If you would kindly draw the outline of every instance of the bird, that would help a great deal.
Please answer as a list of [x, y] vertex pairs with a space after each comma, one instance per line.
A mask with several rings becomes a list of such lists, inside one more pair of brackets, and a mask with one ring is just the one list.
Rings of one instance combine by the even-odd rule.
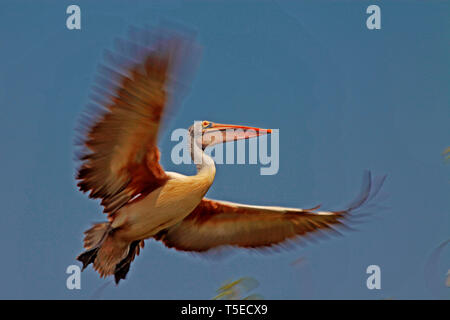
[[[114, 276], [116, 284], [127, 277], [131, 264], [144, 246], [146, 238], [162, 242], [167, 247], [186, 252], [205, 253], [215, 249], [230, 247], [250, 249], [269, 248], [322, 231], [338, 232], [334, 226], [345, 225], [344, 221], [354, 211], [368, 202], [378, 190], [382, 183], [374, 192], [370, 172], [366, 174], [360, 196], [343, 211], [320, 211], [318, 206], [311, 209], [250, 205], [212, 199], [205, 197], [215, 179], [216, 167], [213, 159], [205, 152], [206, 148], [231, 141], [243, 140], [271, 134], [273, 130], [241, 125], [222, 124], [205, 120], [191, 126], [188, 131], [188, 147], [197, 169], [196, 174], [188, 176], [175, 172], [165, 171], [160, 163], [160, 152], [157, 145], [159, 136], [167, 116], [180, 104], [180, 93], [189, 86], [186, 81], [192, 73], [199, 54], [197, 44], [193, 37], [178, 31], [166, 30], [133, 29], [132, 37], [117, 40], [114, 50], [105, 51], [105, 62], [101, 64], [92, 90], [91, 101], [82, 119], [77, 144], [79, 148], [77, 158], [80, 163], [75, 177], [80, 191], [88, 194], [90, 198], [99, 199], [108, 221], [93, 224], [84, 234], [83, 246], [85, 250], [76, 259], [82, 263], [83, 271], [90, 263], [101, 277]], [[235, 130], [241, 134], [226, 135], [227, 130]]]

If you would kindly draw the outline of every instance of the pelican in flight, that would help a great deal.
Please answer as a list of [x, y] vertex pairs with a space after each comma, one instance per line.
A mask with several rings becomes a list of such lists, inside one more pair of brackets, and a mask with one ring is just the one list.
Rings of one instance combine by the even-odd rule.
[[[200, 134], [196, 136], [194, 125], [189, 130], [189, 147], [192, 158], [197, 160], [197, 174], [190, 176], [165, 171], [159, 162], [160, 154], [157, 146], [158, 134], [168, 107], [177, 103], [177, 90], [183, 87], [183, 80], [195, 60], [196, 47], [191, 38], [172, 32], [155, 33], [142, 31], [129, 40], [118, 41], [115, 51], [106, 52], [107, 64], [100, 65], [98, 78], [94, 86], [92, 99], [93, 103], [85, 115], [84, 129], [81, 133], [79, 159], [81, 163], [77, 173], [78, 187], [83, 192], [88, 192], [91, 198], [100, 199], [108, 220], [95, 224], [85, 232], [84, 245], [85, 251], [76, 258], [83, 263], [83, 270], [91, 263], [102, 278], [114, 274], [116, 283], [125, 278], [132, 262], [144, 246], [144, 240], [151, 238], [158, 240], [168, 247], [183, 251], [202, 252], [225, 246], [248, 248], [269, 247], [319, 231], [334, 231], [333, 225], [342, 224], [344, 218], [371, 199], [374, 193], [369, 173], [360, 196], [347, 209], [339, 211], [319, 211], [318, 207], [310, 209], [250, 205], [209, 199], [204, 197], [214, 181], [216, 169], [213, 159], [204, 152], [205, 148], [220, 143], [270, 134], [271, 130], [238, 125], [221, 124], [203, 120], [199, 128]], [[225, 135], [226, 130], [241, 129], [241, 134]]]

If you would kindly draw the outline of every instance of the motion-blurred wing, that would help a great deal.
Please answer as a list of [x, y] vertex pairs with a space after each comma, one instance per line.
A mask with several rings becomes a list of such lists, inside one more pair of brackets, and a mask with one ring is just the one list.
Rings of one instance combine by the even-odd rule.
[[157, 36], [149, 32], [139, 34], [135, 41], [117, 41], [117, 52], [107, 54], [109, 65], [100, 66], [99, 78], [94, 89], [94, 108], [90, 108], [85, 117], [89, 124], [85, 125], [87, 131], [81, 142], [83, 146], [81, 157], [82, 163], [77, 175], [79, 189], [84, 192], [90, 192], [91, 198], [101, 198], [105, 213], [112, 214], [136, 195], [148, 193], [164, 184], [168, 178], [159, 162], [160, 154], [156, 144], [162, 116], [168, 102], [172, 97], [170, 85], [176, 81], [175, 69], [180, 67], [180, 61], [187, 56], [186, 51], [189, 46], [185, 40], [172, 34], [168, 35], [159, 33]]
[[375, 196], [371, 191], [371, 179], [369, 173], [360, 195], [347, 210], [334, 212], [318, 211], [314, 209], [301, 209], [278, 207], [245, 205], [229, 202], [203, 199], [199, 206], [186, 218], [178, 224], [159, 233], [155, 238], [162, 241], [166, 246], [185, 251], [203, 252], [210, 249], [226, 245], [248, 248], [267, 247], [320, 230], [336, 231], [331, 227], [341, 224], [343, 219], [352, 211], [360, 207]]

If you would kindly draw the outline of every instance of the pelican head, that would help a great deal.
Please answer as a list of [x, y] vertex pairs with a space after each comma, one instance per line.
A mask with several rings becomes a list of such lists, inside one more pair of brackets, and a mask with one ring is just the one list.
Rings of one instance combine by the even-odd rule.
[[188, 129], [194, 142], [204, 150], [208, 147], [213, 145], [255, 137], [271, 133], [271, 129], [265, 129], [254, 127], [238, 125], [224, 124], [215, 123], [210, 121], [204, 120], [204, 121], [193, 123], [195, 124]]

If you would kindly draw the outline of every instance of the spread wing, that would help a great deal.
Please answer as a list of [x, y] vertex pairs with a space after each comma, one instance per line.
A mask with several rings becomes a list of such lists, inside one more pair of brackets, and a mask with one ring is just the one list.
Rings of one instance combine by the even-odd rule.
[[376, 195], [384, 180], [384, 177], [373, 191], [370, 174], [367, 173], [361, 194], [345, 211], [317, 211], [318, 207], [311, 209], [301, 209], [265, 206], [255, 206], [222, 201], [211, 200], [205, 198], [193, 212], [180, 223], [159, 233], [155, 238], [162, 241], [166, 246], [185, 251], [203, 252], [218, 247], [226, 245], [247, 248], [267, 247], [281, 243], [289, 239], [301, 237], [319, 230], [336, 232], [333, 227], [343, 223], [343, 219], [347, 217], [350, 213], [364, 205]]
[[190, 45], [184, 38], [163, 33], [153, 34], [147, 31], [134, 34], [134, 40], [118, 40], [115, 53], [106, 52], [107, 63], [99, 67], [99, 76], [93, 90], [93, 104], [85, 115], [84, 135], [81, 139], [82, 150], [79, 158], [82, 162], [76, 178], [81, 191], [90, 193], [90, 198], [101, 198], [105, 213], [111, 215], [135, 196], [151, 192], [165, 183], [168, 177], [159, 163], [160, 154], [156, 144], [162, 118], [169, 102], [173, 102], [172, 84], [178, 81], [176, 72], [180, 69], [180, 62], [188, 56], [187, 51]]

